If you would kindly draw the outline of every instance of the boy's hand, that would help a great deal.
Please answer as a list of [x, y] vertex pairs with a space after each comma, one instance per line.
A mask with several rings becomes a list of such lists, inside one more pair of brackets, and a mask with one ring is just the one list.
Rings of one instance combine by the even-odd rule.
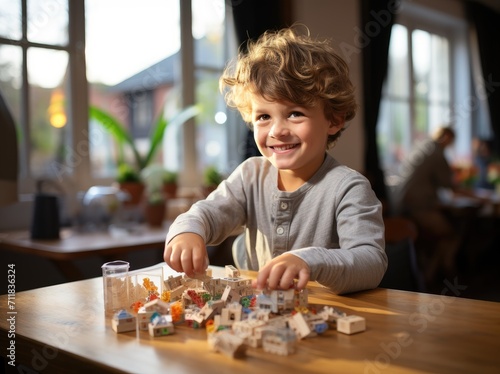
[[305, 288], [310, 277], [310, 269], [306, 262], [300, 258], [290, 253], [285, 253], [275, 258], [265, 265], [259, 272], [256, 280], [253, 281], [253, 287], [261, 290], [267, 287], [271, 289], [282, 289], [286, 290], [294, 285], [294, 280], [297, 279], [297, 289], [303, 289]]
[[203, 274], [208, 266], [208, 257], [205, 244], [201, 236], [193, 233], [184, 233], [176, 236], [165, 246], [164, 255], [165, 262], [174, 270], [178, 272], [184, 272], [189, 278], [197, 274]]

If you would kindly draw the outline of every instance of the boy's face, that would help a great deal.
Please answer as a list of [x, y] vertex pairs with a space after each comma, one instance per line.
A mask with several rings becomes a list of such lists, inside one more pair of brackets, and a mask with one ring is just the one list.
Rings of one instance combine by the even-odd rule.
[[336, 124], [325, 117], [323, 105], [317, 105], [313, 107], [304, 107], [288, 102], [271, 102], [258, 95], [252, 95], [251, 101], [252, 107], [252, 119], [255, 141], [261, 153], [282, 173], [292, 173], [296, 176], [306, 181], [316, 172], [323, 162], [326, 149], [327, 137], [336, 133], [342, 128], [343, 124]]

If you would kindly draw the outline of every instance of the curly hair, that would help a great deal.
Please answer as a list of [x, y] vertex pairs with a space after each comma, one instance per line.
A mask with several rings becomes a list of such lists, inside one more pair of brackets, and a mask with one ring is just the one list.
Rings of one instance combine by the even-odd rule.
[[[227, 105], [237, 109], [251, 128], [251, 95], [259, 95], [269, 101], [285, 101], [308, 107], [313, 107], [323, 102], [325, 117], [338, 124], [351, 120], [355, 115], [357, 107], [354, 92], [354, 87], [349, 77], [349, 69], [346, 63], [329, 44], [327, 40], [315, 40], [308, 35], [300, 35], [293, 27], [276, 31], [267, 31], [256, 41], [248, 41], [247, 46], [248, 53], [240, 52], [236, 61], [228, 65], [220, 79], [220, 90], [224, 93]], [[328, 137], [328, 147], [332, 146], [346, 128], [344, 126], [339, 132]]]

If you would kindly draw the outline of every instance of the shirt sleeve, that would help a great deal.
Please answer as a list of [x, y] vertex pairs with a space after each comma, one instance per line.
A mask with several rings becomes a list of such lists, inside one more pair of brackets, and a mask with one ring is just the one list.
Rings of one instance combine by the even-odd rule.
[[199, 201], [192, 205], [190, 209], [177, 217], [169, 228], [166, 239], [166, 243], [170, 242], [175, 236], [185, 232], [195, 233], [201, 236], [207, 245], [218, 245], [234, 232], [240, 228], [245, 224], [246, 211], [245, 194], [242, 181], [241, 168], [237, 168], [227, 179], [220, 183], [216, 190], [211, 193], [206, 199]]
[[316, 281], [339, 294], [374, 288], [378, 286], [387, 268], [387, 257], [385, 251], [384, 228], [381, 203], [376, 197], [368, 181], [360, 175], [343, 179], [335, 193], [339, 197], [335, 208], [336, 228], [338, 234], [340, 248], [331, 248], [311, 247], [296, 249], [290, 252], [301, 258], [309, 265], [311, 272], [311, 280]]

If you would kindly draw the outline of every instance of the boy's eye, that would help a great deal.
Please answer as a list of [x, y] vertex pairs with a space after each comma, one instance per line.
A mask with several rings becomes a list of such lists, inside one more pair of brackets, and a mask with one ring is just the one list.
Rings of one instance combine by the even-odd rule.
[[295, 118], [293, 117], [298, 117], [303, 116], [303, 113], [296, 111], [291, 113], [290, 112], [290, 117]]
[[258, 115], [256, 119], [259, 121], [264, 121], [269, 119], [270, 117], [270, 116], [266, 114], [261, 114], [263, 115]]

